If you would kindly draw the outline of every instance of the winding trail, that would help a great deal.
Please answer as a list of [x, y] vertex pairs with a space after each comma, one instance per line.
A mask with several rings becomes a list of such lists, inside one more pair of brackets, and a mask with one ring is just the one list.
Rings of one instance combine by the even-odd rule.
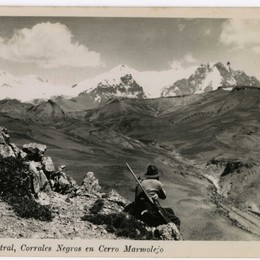
[[[162, 205], [173, 208], [177, 216], [180, 217], [182, 223], [181, 230], [185, 240], [242, 240], [247, 241], [260, 239], [260, 230], [259, 228], [260, 220], [259, 216], [249, 212], [244, 212], [228, 204], [218, 193], [218, 184], [216, 179], [209, 178], [205, 173], [205, 168], [201, 165], [197, 165], [195, 161], [184, 158], [175, 151], [166, 156], [161, 154], [157, 160], [163, 163], [171, 174], [162, 178], [167, 194], [167, 199]], [[176, 159], [182, 167], [182, 172], [176, 170]]]

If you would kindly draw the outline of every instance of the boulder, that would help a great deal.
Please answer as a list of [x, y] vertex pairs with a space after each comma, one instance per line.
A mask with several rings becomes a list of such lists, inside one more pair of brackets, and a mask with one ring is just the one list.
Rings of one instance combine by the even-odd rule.
[[10, 143], [10, 147], [11, 147], [14, 153], [16, 158], [22, 158], [22, 159], [26, 158], [27, 154], [18, 148], [14, 143]]
[[108, 201], [113, 202], [119, 205], [124, 207], [126, 205], [130, 202], [129, 201], [120, 195], [114, 190], [111, 190], [110, 192], [103, 195], [102, 194], [102, 198], [106, 198]]
[[89, 209], [90, 213], [93, 214], [100, 214], [107, 215], [112, 214], [116, 212], [122, 212], [124, 208], [116, 203], [112, 203], [112, 202], [107, 200], [107, 199], [102, 198], [98, 198], [91, 206]]
[[40, 164], [41, 165], [39, 162], [35, 162], [31, 161], [30, 163], [29, 161], [29, 169], [30, 175], [32, 179], [32, 192], [36, 194], [38, 194], [40, 191], [40, 187], [39, 174], [37, 168]]
[[158, 226], [154, 232], [155, 237], [160, 240], [179, 240], [177, 241], [183, 240], [182, 236], [180, 232], [174, 223], [169, 223], [167, 224]]
[[14, 152], [10, 146], [5, 144], [0, 144], [0, 156], [1, 154], [4, 158], [11, 157], [15, 157], [15, 153]]
[[2, 134], [0, 132], [0, 144], [6, 144], [4, 138]]
[[67, 177], [63, 175], [61, 175], [58, 180], [58, 182], [60, 186], [61, 189], [64, 190], [68, 189], [70, 187], [70, 183]]
[[65, 168], [66, 167], [58, 167], [58, 171], [56, 172], [52, 172], [54, 173], [50, 175], [50, 180], [52, 184], [53, 190], [59, 193], [64, 194], [75, 193], [76, 187], [73, 186], [77, 184], [76, 183], [73, 179], [72, 177], [67, 177], [66, 173], [61, 170]]
[[50, 191], [51, 189], [47, 178], [42, 169], [42, 164], [39, 162], [31, 161], [27, 164], [29, 164], [29, 171], [32, 178], [32, 189], [33, 193], [37, 194], [41, 191]]
[[99, 213], [100, 214], [111, 214], [115, 212], [122, 212], [124, 209], [124, 207], [129, 201], [118, 194], [116, 191], [112, 190], [108, 193], [102, 194], [102, 196], [96, 200], [89, 210], [92, 214], [94, 213], [95, 214]]
[[43, 167], [45, 172], [51, 173], [55, 171], [55, 167], [51, 157], [47, 156], [48, 157], [43, 157], [42, 162], [42, 163], [44, 167]]
[[78, 189], [78, 186], [76, 182], [73, 178], [69, 176], [68, 179], [70, 183], [73, 187], [77, 187]]
[[46, 192], [50, 192], [51, 190], [51, 188], [48, 180], [46, 176], [43, 171], [44, 170], [39, 170], [39, 176], [40, 186], [40, 190]]
[[0, 144], [4, 144], [8, 145], [10, 141], [10, 137], [8, 131], [5, 127], [0, 127]]
[[15, 157], [15, 154], [12, 148], [9, 144], [10, 140], [10, 135], [9, 137], [8, 130], [4, 127], [0, 127], [0, 156], [1, 154], [4, 158], [11, 157]]
[[94, 175], [94, 173], [93, 172], [90, 172], [86, 173], [82, 183], [81, 189], [84, 191], [88, 192], [86, 193], [94, 194], [99, 193], [101, 191], [101, 187], [99, 186], [99, 182]]
[[48, 146], [36, 143], [31, 143], [29, 144], [24, 144], [22, 149], [27, 155], [28, 160], [32, 160], [38, 162], [36, 161], [41, 161], [45, 152]]

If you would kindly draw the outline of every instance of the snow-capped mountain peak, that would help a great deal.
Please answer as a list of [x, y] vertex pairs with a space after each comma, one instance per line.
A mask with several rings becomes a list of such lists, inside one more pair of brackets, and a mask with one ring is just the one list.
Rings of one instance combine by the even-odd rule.
[[126, 75], [131, 75], [137, 72], [126, 65], [122, 64], [118, 66], [109, 71], [97, 76], [96, 77], [84, 80], [74, 85], [72, 89], [70, 95], [75, 96], [83, 92], [88, 93], [95, 89], [98, 86], [103, 86], [103, 88], [106, 86], [112, 86], [119, 85], [121, 82], [121, 78], [125, 76]]
[[88, 93], [95, 89], [99, 85], [109, 85], [111, 86], [120, 84], [121, 78], [127, 75], [131, 75], [135, 81], [138, 85], [142, 86], [144, 92], [147, 97], [151, 98], [155, 98], [160, 96], [163, 87], [171, 84], [177, 80], [190, 75], [195, 69], [195, 67], [190, 68], [183, 70], [176, 70], [172, 69], [163, 71], [139, 71], [128, 66], [124, 64], [120, 64], [122, 65], [117, 66], [109, 71], [97, 76], [93, 78], [84, 80], [72, 86], [70, 94], [71, 96], [75, 96], [83, 92]]
[[[248, 76], [245, 72], [232, 69], [229, 62], [224, 63], [218, 62], [211, 62], [188, 68], [189, 69], [173, 69], [161, 71], [139, 71], [124, 64], [120, 64], [111, 70], [91, 78], [89, 78], [71, 86], [58, 86], [35, 75], [30, 75], [18, 77], [4, 71], [0, 71], [0, 99], [10, 98], [28, 102], [34, 99], [49, 99], [54, 96], [76, 97], [81, 95], [81, 102], [100, 102], [115, 97], [142, 98], [154, 98], [162, 96], [173, 96], [180, 95], [197, 94], [215, 90], [220, 87], [230, 89], [235, 86], [256, 86], [260, 87], [260, 82], [254, 77]], [[82, 95], [89, 96], [82, 99]]]
[[48, 99], [52, 96], [59, 95], [69, 88], [66, 86], [58, 86], [49, 82], [48, 80], [45, 80], [35, 75], [27, 75], [22, 77], [18, 77], [4, 71], [0, 71], [0, 99], [10, 98], [28, 102], [34, 99]]
[[210, 91], [213, 91], [221, 87], [225, 89], [229, 89], [232, 87], [244, 85], [251, 86], [256, 86], [260, 87], [260, 83], [255, 77], [247, 76], [244, 72], [238, 71], [233, 70], [230, 65], [228, 61], [226, 65], [220, 62], [215, 63], [208, 63], [202, 64], [187, 78], [182, 79], [172, 83], [172, 85], [165, 87], [162, 92], [162, 96], [171, 96], [193, 94], [198, 94]]
[[134, 71], [134, 69], [133, 69], [128, 66], [124, 64], [121, 64], [117, 66], [111, 70], [110, 69], [110, 73], [120, 73], [118, 74], [125, 73], [129, 73], [130, 71], [130, 73]]
[[47, 83], [50, 82], [46, 79], [43, 79], [40, 77], [36, 75], [32, 74], [31, 75], [27, 75], [22, 77], [21, 79], [24, 81], [34, 83], [39, 83], [39, 82], [43, 83]]
[[139, 98], [144, 98], [146, 97], [142, 87], [135, 81], [131, 74], [127, 74], [123, 76], [117, 74], [117, 78], [104, 79], [103, 81], [99, 82], [97, 86], [94, 88], [83, 92], [79, 95], [87, 95], [89, 96], [97, 102], [102, 102], [115, 97]]

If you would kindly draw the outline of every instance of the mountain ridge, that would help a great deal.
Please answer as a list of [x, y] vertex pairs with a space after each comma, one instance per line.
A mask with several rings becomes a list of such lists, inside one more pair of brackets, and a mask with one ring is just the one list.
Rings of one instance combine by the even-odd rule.
[[[155, 76], [154, 72], [139, 72], [125, 65], [120, 65], [107, 72], [97, 76], [93, 79], [87, 79], [76, 84], [71, 87], [60, 88], [51, 84], [49, 81], [42, 79], [34, 75], [25, 76], [20, 78], [13, 77], [12, 75], [5, 72], [0, 72], [0, 87], [2, 90], [0, 96], [18, 99], [24, 102], [30, 98], [30, 103], [37, 105], [48, 100], [52, 100], [58, 104], [64, 111], [79, 111], [92, 109], [112, 98], [124, 97], [129, 98], [147, 99], [151, 98], [173, 96], [179, 96], [195, 94], [200, 94], [222, 88], [229, 91], [238, 86], [256, 87], [260, 87], [260, 82], [256, 77], [248, 76], [245, 72], [237, 70], [233, 70], [229, 64], [225, 65], [220, 62], [215, 63], [208, 63], [202, 64], [198, 67], [192, 67], [193, 72], [188, 75], [186, 70], [187, 77], [183, 77], [167, 86], [162, 85], [158, 88], [158, 83], [162, 79], [159, 77], [155, 80]], [[157, 72], [162, 75], [166, 73], [168, 81], [175, 77], [175, 71]], [[153, 84], [157, 84], [158, 89], [153, 88]], [[152, 86], [147, 86], [149, 81]]]
[[175, 82], [170, 86], [164, 88], [162, 92], [162, 96], [177, 95], [182, 95], [197, 94], [210, 91], [213, 91], [220, 87], [227, 90], [231, 90], [233, 87], [245, 85], [250, 86], [260, 87], [260, 83], [258, 79], [252, 76], [248, 76], [244, 71], [234, 70], [228, 65], [225, 66], [221, 61], [216, 63], [211, 63], [201, 64], [189, 78], [184, 78]]
[[0, 99], [10, 98], [11, 99], [15, 99], [19, 100], [23, 102], [33, 102], [34, 99], [39, 99], [46, 100], [55, 95], [60, 95], [64, 89], [69, 88], [65, 86], [59, 86], [44, 79], [36, 75], [29, 75], [18, 77], [4, 71], [0, 71]]
[[[123, 64], [116, 67], [107, 72], [100, 74], [93, 78], [86, 79], [77, 83], [72, 86], [58, 86], [36, 75], [28, 75], [21, 77], [17, 77], [4, 71], [0, 71], [0, 88], [2, 88], [0, 99], [7, 98], [15, 98], [24, 101], [30, 101], [34, 99], [49, 99], [56, 96], [76, 97], [82, 93], [89, 93], [94, 91], [102, 86], [103, 88], [111, 86], [118, 90], [119, 85], [125, 85], [121, 78], [129, 78], [144, 90], [143, 97], [150, 98], [162, 96], [190, 94], [213, 90], [221, 86], [225, 87], [238, 85], [259, 86], [259, 82], [255, 77], [249, 76], [244, 71], [233, 70], [230, 65], [225, 65], [221, 62], [211, 63], [203, 63], [199, 66], [194, 66], [185, 70], [172, 70], [158, 72], [154, 71], [138, 71]], [[133, 93], [126, 93], [130, 98]], [[119, 93], [114, 93], [118, 95]]]
[[[257, 229], [240, 215], [256, 220], [260, 209], [258, 192], [259, 186], [254, 185], [254, 181], [259, 179], [259, 148], [258, 144], [260, 139], [259, 124], [259, 94], [260, 88], [247, 86], [239, 86], [228, 92], [221, 88], [211, 92], [184, 96], [164, 97], [153, 99], [123, 98], [109, 99], [95, 108], [73, 114], [73, 119], [67, 118], [68, 112], [64, 112], [66, 118], [54, 119], [48, 122], [42, 119], [28, 124], [19, 119], [13, 120], [0, 114], [2, 122], [11, 129], [14, 136], [20, 142], [25, 139], [36, 140], [49, 146], [52, 157], [67, 165], [71, 172], [80, 179], [80, 171], [87, 162], [104, 185], [115, 188], [127, 197], [133, 196], [133, 192], [129, 184], [130, 178], [123, 162], [128, 161], [138, 173], [144, 170], [148, 163], [154, 162], [162, 172], [163, 181], [169, 192], [168, 202], [181, 217], [185, 228], [189, 229], [186, 234], [188, 238], [197, 240], [198, 231], [202, 239], [235, 239], [239, 231], [232, 223], [232, 227], [228, 226], [231, 220], [229, 214], [220, 216], [218, 211], [231, 212], [234, 223], [240, 223], [245, 228], [250, 227], [250, 232], [254, 233]], [[209, 180], [220, 187], [220, 194], [216, 196], [216, 189], [211, 186]], [[193, 226], [194, 221], [202, 226], [202, 231]], [[209, 202], [203, 204], [209, 197], [211, 201], [217, 199], [216, 205]], [[241, 191], [243, 192], [243, 200], [238, 199]], [[212, 190], [207, 189], [200, 184], [202, 180], [207, 187]], [[219, 164], [216, 171], [214, 161]], [[246, 161], [254, 162], [252, 167]], [[227, 203], [222, 208], [225, 199]], [[248, 237], [243, 232], [242, 237]], [[225, 217], [230, 220], [224, 222]], [[238, 207], [235, 212], [233, 207]]]

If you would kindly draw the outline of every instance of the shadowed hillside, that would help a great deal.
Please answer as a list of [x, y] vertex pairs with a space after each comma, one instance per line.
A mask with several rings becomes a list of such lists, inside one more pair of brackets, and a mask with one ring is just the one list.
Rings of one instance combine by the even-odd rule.
[[[15, 119], [9, 114], [0, 114], [2, 124], [9, 129], [15, 142], [19, 145], [30, 142], [35, 141], [48, 145], [48, 155], [52, 156], [60, 164], [66, 164], [73, 177], [79, 182], [82, 177], [82, 169], [93, 170], [99, 179], [103, 189], [113, 188], [129, 199], [133, 199], [134, 183], [124, 164], [128, 162], [136, 172], [138, 176], [142, 176], [148, 164], [152, 163], [157, 165], [162, 172], [162, 181], [165, 185], [168, 196], [167, 206], [173, 207], [183, 224], [183, 234], [186, 239], [227, 240], [245, 240], [256, 239], [259, 232], [257, 224], [259, 220], [257, 215], [259, 211], [258, 186], [254, 184], [259, 178], [258, 166], [259, 162], [259, 149], [258, 142], [260, 137], [259, 126], [259, 88], [237, 87], [232, 92], [219, 89], [213, 92], [196, 95], [150, 99], [131, 99], [123, 98], [111, 99], [93, 109], [81, 111], [78, 110], [67, 112], [55, 103], [42, 106], [43, 113], [28, 113], [30, 121]], [[232, 160], [238, 161], [241, 165], [237, 168], [229, 170], [226, 176], [224, 172]], [[219, 160], [219, 164], [215, 167], [214, 160]], [[37, 111], [39, 105], [29, 111]], [[247, 161], [253, 162], [248, 167]], [[243, 193], [243, 199], [238, 195]]]

